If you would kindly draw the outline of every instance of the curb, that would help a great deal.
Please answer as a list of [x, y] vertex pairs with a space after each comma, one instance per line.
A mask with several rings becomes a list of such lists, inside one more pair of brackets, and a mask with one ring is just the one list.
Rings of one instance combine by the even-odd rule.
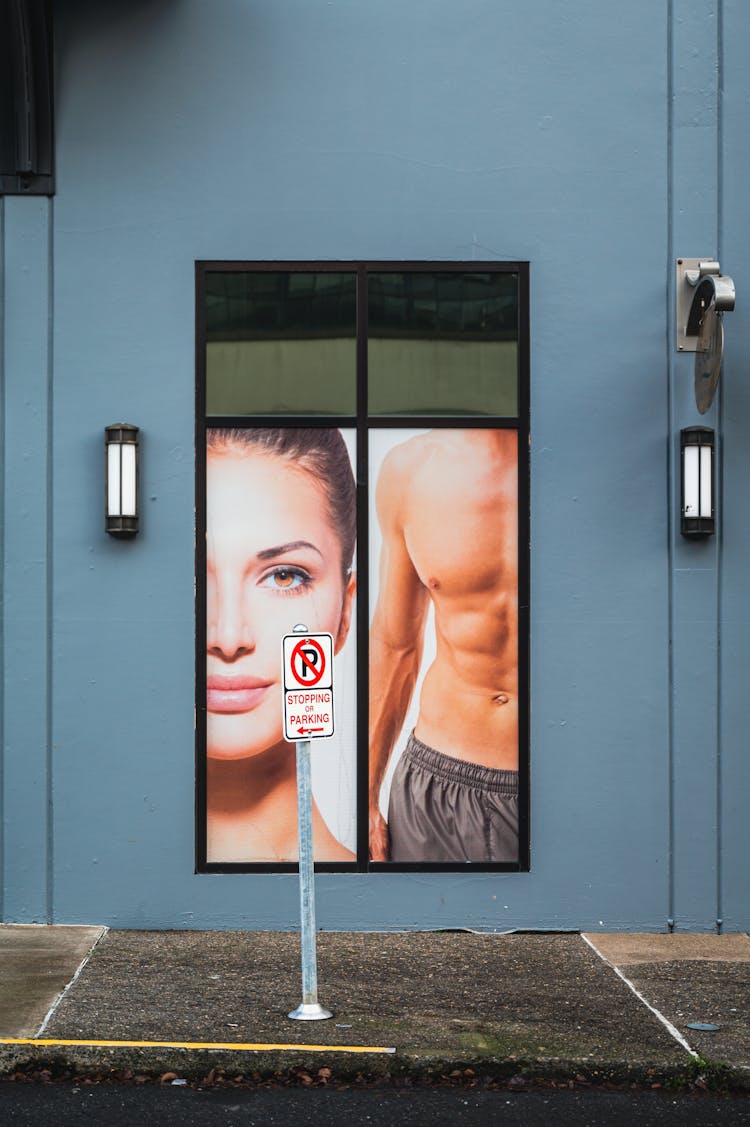
[[208, 1074], [220, 1073], [237, 1083], [274, 1082], [326, 1086], [354, 1083], [359, 1085], [450, 1084], [457, 1086], [492, 1083], [512, 1089], [550, 1085], [574, 1087], [627, 1086], [647, 1089], [664, 1088], [674, 1092], [695, 1089], [738, 1094], [750, 1094], [750, 1068], [715, 1062], [687, 1060], [682, 1064], [646, 1061], [540, 1058], [534, 1059], [436, 1054], [401, 1049], [394, 1053], [332, 1051], [302, 1045], [286, 1051], [189, 1049], [164, 1047], [6, 1046], [0, 1046], [0, 1077], [7, 1080], [15, 1073], [46, 1073], [41, 1079], [68, 1079], [73, 1076], [125, 1082], [137, 1076], [139, 1082], [156, 1081], [167, 1073], [192, 1083], [213, 1083]]

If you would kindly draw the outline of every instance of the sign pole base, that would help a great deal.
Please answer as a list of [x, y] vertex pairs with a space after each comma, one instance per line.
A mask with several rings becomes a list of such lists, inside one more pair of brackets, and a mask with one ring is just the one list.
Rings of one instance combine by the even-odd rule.
[[296, 1009], [288, 1014], [289, 1018], [297, 1020], [319, 1020], [331, 1018], [333, 1014], [318, 1003], [301, 1003]]

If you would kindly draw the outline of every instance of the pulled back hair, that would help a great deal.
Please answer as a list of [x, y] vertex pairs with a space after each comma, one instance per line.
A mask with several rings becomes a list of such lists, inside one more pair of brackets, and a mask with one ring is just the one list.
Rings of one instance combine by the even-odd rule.
[[276, 428], [256, 427], [242, 428], [208, 427], [206, 436], [207, 452], [216, 455], [241, 453], [245, 450], [287, 458], [294, 467], [310, 473], [322, 487], [332, 525], [337, 534], [341, 548], [342, 571], [345, 583], [350, 573], [356, 539], [356, 486], [346, 445], [340, 431], [334, 427], [312, 428]]

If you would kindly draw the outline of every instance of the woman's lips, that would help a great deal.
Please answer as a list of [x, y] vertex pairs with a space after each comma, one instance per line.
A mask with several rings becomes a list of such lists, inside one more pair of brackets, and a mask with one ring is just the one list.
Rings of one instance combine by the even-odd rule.
[[272, 683], [250, 677], [223, 675], [212, 675], [207, 678], [207, 711], [218, 713], [240, 713], [250, 711], [258, 705]]

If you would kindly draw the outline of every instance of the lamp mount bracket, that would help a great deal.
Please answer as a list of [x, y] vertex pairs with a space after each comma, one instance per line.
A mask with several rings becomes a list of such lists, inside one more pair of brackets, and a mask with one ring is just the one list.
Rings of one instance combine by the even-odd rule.
[[718, 314], [733, 311], [735, 304], [735, 287], [732, 277], [721, 274], [720, 264], [716, 259], [704, 258], [680, 258], [676, 260], [675, 291], [676, 313], [676, 348], [678, 352], [694, 352], [698, 350], [699, 332], [705, 313], [712, 305]]

